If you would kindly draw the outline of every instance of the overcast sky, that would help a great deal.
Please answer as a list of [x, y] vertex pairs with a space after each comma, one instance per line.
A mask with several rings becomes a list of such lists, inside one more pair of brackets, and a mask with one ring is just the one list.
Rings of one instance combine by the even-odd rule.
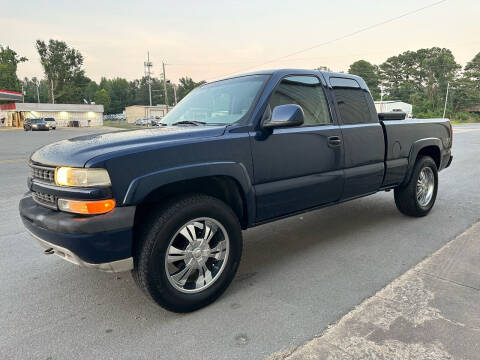
[[149, 49], [155, 77], [161, 74], [161, 61], [167, 62], [167, 78], [174, 80], [186, 75], [197, 81], [214, 79], [231, 73], [270, 68], [314, 68], [324, 64], [335, 71], [346, 71], [351, 63], [359, 59], [364, 59], [377, 64], [403, 51], [435, 46], [446, 47], [452, 50], [457, 61], [464, 66], [480, 49], [480, 0], [450, 0], [417, 13], [361, 33], [357, 35], [280, 60], [259, 66], [265, 62], [333, 39], [433, 3], [436, 0], [335, 0], [296, 0], [188, 1], [158, 1], [88, 0], [80, 1], [2, 0], [0, 7], [0, 44], [9, 46], [30, 61], [19, 65], [18, 77], [42, 77], [43, 73], [34, 45], [36, 39], [57, 39], [65, 41], [84, 55], [84, 67], [88, 76], [98, 82], [101, 76], [134, 79], [143, 76], [143, 63]]

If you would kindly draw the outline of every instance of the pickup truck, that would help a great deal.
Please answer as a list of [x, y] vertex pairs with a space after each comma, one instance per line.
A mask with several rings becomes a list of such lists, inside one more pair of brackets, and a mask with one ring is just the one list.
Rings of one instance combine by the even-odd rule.
[[20, 214], [26, 229], [43, 245], [46, 254], [55, 254], [72, 263], [111, 272], [130, 271], [139, 287], [157, 303], [170, 311], [189, 312], [211, 303], [225, 291], [236, 273], [242, 253], [242, 230], [282, 218], [376, 193], [394, 189], [395, 204], [401, 213], [415, 217], [426, 216], [434, 205], [438, 187], [438, 172], [451, 164], [452, 128], [448, 119], [403, 119], [397, 115], [377, 114], [366, 83], [359, 77], [347, 74], [306, 70], [276, 70], [252, 73], [209, 83], [192, 91], [154, 128], [83, 136], [50, 144], [34, 152], [29, 159], [31, 174], [28, 178], [28, 191], [19, 204]]

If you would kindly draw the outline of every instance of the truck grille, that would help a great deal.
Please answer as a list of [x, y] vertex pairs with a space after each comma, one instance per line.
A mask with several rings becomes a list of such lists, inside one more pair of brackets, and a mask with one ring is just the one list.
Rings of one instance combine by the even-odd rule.
[[54, 183], [54, 176], [55, 168], [36, 165], [30, 164], [32, 178], [40, 181], [50, 183]]
[[57, 209], [57, 199], [55, 195], [38, 192], [32, 192], [32, 197], [34, 201], [43, 206], [53, 209]]

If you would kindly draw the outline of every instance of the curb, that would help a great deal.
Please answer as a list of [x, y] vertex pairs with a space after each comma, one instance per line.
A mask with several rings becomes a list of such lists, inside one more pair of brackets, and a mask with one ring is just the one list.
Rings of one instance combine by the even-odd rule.
[[401, 275], [371, 297], [367, 299], [344, 316], [336, 323], [331, 325], [319, 336], [296, 348], [291, 348], [268, 356], [268, 360], [325, 359], [464, 359], [479, 358], [480, 346], [480, 266], [480, 221], [450, 241], [418, 264]]

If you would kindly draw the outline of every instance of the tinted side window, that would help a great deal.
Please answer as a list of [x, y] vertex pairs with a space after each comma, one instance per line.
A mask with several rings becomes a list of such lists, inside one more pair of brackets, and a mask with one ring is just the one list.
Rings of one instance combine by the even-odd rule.
[[269, 102], [270, 108], [273, 110], [275, 106], [290, 104], [296, 104], [303, 108], [304, 114], [304, 126], [330, 124], [331, 120], [327, 103], [322, 86], [318, 78], [311, 76], [290, 76], [283, 79], [276, 89]]
[[371, 116], [370, 109], [363, 90], [359, 88], [346, 88], [334, 88], [333, 92], [335, 96], [342, 121], [344, 124], [371, 123]]

